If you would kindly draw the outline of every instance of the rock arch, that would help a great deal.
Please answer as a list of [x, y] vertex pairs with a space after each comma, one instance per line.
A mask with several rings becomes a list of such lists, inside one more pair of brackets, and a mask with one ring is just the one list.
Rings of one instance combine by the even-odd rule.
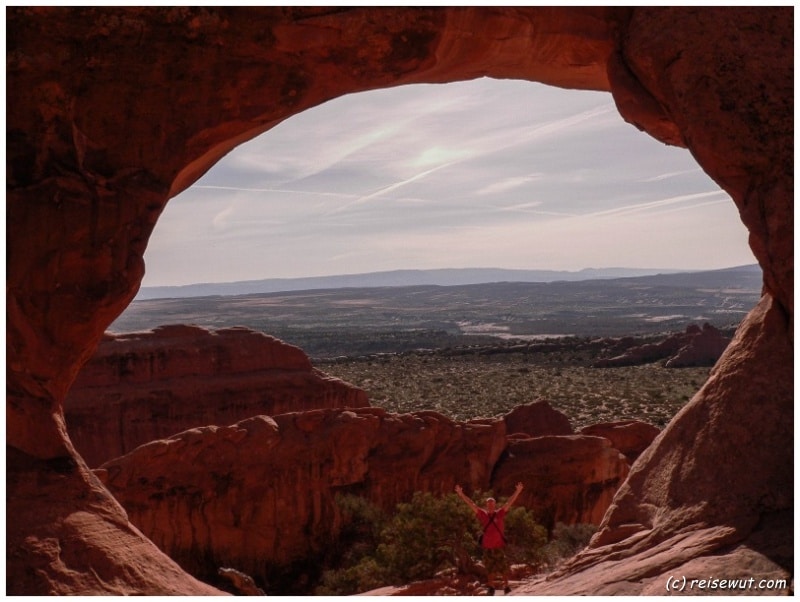
[[674, 537], [704, 542], [661, 567], [740, 547], [779, 567], [791, 566], [791, 542], [777, 541], [775, 533], [792, 522], [793, 194], [793, 8], [232, 8], [18, 8], [7, 8], [7, 534], [8, 593], [16, 594], [81, 593], [214, 593], [186, 575], [139, 534], [74, 451], [66, 433], [61, 403], [72, 381], [110, 323], [134, 297], [144, 272], [142, 254], [165, 202], [194, 181], [229, 150], [299, 111], [341, 94], [404, 83], [452, 81], [484, 76], [521, 78], [571, 88], [611, 91], [624, 118], [661, 141], [688, 147], [705, 171], [731, 195], [750, 234], [750, 245], [764, 272], [764, 295], [706, 385], [637, 464], [608, 514], [594, 546], [567, 570], [574, 585], [609, 558], [630, 558], [615, 574], [608, 591], [644, 591], [660, 573], [650, 559], [660, 545], [683, 549]]

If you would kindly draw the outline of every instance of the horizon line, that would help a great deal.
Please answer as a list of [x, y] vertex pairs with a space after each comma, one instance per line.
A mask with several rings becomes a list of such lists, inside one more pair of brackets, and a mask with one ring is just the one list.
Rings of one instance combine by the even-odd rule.
[[361, 272], [304, 276], [276, 277], [267, 277], [228, 281], [204, 281], [180, 284], [164, 284], [144, 285], [140, 286], [140, 291], [147, 289], [182, 288], [197, 286], [228, 285], [243, 285], [268, 281], [279, 282], [286, 282], [317, 279], [328, 279], [380, 275], [407, 272], [442, 272], [489, 271], [512, 272], [535, 272], [571, 274], [594, 271], [628, 271], [651, 272], [655, 275], [660, 273], [669, 274], [706, 272], [754, 267], [760, 267], [756, 261], [752, 263], [731, 265], [723, 267], [703, 268], [658, 268], [617, 266], [601, 267], [586, 267], [578, 269], [536, 268], [469, 267], [435, 268], [399, 268]]

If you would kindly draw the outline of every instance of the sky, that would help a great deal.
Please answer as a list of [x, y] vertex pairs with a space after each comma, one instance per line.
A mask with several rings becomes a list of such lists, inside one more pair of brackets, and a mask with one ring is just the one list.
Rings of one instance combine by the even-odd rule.
[[574, 270], [608, 267], [675, 269], [713, 269], [756, 263], [747, 244], [747, 233], [730, 198], [699, 167], [686, 149], [666, 146], [621, 120], [610, 93], [567, 90], [524, 81], [481, 78], [470, 82], [405, 86], [343, 96], [298, 114], [229, 153], [189, 189], [170, 200], [155, 229], [145, 255], [146, 273], [142, 286], [152, 286], [365, 273], [384, 270], [477, 267]]

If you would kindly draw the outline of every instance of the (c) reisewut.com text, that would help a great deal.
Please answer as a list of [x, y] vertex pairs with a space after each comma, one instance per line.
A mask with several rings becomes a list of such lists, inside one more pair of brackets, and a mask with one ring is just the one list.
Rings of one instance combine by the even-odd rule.
[[684, 576], [670, 576], [666, 582], [666, 591], [670, 593], [696, 592], [709, 591], [744, 592], [750, 590], [781, 590], [787, 588], [787, 579], [758, 579], [753, 577], [745, 578], [688, 578]]

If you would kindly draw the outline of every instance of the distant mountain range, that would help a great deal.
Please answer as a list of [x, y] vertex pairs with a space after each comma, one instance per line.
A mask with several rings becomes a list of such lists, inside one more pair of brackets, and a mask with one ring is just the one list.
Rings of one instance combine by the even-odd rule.
[[[357, 274], [298, 278], [281, 278], [221, 283], [205, 283], [177, 286], [142, 287], [136, 297], [136, 301], [152, 299], [242, 295], [328, 289], [413, 286], [426, 285], [450, 286], [506, 282], [573, 282], [589, 280], [611, 279], [697, 272], [698, 271], [624, 268], [589, 268], [576, 271], [507, 269], [490, 268], [399, 270]], [[760, 271], [758, 264], [731, 268], [722, 271], [735, 270]]]

